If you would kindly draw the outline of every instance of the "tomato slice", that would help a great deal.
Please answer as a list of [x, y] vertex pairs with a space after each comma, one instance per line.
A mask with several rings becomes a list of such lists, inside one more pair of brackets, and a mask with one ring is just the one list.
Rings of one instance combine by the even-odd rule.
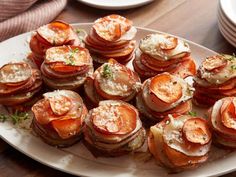
[[57, 45], [61, 45], [65, 43], [68, 39], [70, 35], [71, 29], [70, 25], [64, 22], [60, 21], [55, 21], [53, 22], [48, 24], [40, 27], [40, 28], [37, 29], [37, 34], [39, 35], [35, 36], [39, 39], [38, 40], [47, 45], [51, 45], [53, 46]]
[[204, 68], [209, 71], [212, 71], [217, 69], [218, 70], [223, 69], [227, 64], [228, 63], [227, 60], [225, 60], [223, 56], [219, 55], [215, 55], [217, 56], [212, 56], [205, 59], [202, 64], [203, 68]]
[[[222, 121], [223, 125], [227, 127], [228, 128], [236, 130], [236, 118], [235, 101], [231, 100], [224, 109], [223, 107], [224, 107], [225, 104], [223, 103], [221, 110], [222, 115], [221, 116]], [[223, 111], [222, 109], [223, 108]]]
[[136, 128], [137, 114], [135, 110], [131, 107], [127, 105], [123, 104], [119, 105], [104, 105], [100, 106], [97, 108], [93, 109], [92, 118], [92, 122], [95, 129], [101, 133], [106, 134], [111, 134], [122, 135], [127, 134], [131, 132]]
[[60, 120], [54, 120], [51, 122], [53, 127], [61, 138], [63, 139], [67, 139], [78, 134], [80, 132], [81, 128], [81, 120], [79, 119], [64, 119]]
[[11, 86], [18, 86], [24, 84], [29, 80], [32, 75], [32, 70], [29, 64], [25, 63], [21, 62], [23, 63], [11, 63], [4, 65], [0, 68], [0, 83], [5, 84]]
[[163, 50], [170, 50], [176, 48], [176, 47], [178, 43], [178, 38], [171, 36], [165, 35], [164, 38], [166, 40], [161, 41], [157, 47], [159, 48], [159, 47]]
[[206, 120], [205, 120], [201, 118], [193, 118], [186, 120], [182, 129], [184, 137], [190, 142], [193, 143], [195, 143], [203, 145], [207, 144], [211, 139], [211, 133], [208, 127]]
[[171, 75], [167, 73], [162, 73], [164, 74], [160, 74], [152, 78], [150, 84], [150, 92], [152, 93], [151, 96], [154, 102], [157, 99], [162, 101], [168, 104], [174, 103], [182, 97], [182, 88], [181, 84], [176, 81], [174, 81]]

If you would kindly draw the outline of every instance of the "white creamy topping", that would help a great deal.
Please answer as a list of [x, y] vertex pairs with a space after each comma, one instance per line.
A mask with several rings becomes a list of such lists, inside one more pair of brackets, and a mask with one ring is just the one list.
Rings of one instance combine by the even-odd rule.
[[179, 58], [185, 56], [186, 53], [190, 53], [190, 49], [188, 44], [182, 40], [178, 38], [178, 42], [176, 47], [172, 49], [166, 51], [161, 49], [160, 46], [161, 43], [166, 43], [170, 42], [164, 37], [167, 35], [155, 33], [157, 34], [151, 34], [140, 41], [140, 45], [139, 46], [142, 51], [143, 52], [159, 60], [162, 58], [162, 60], [168, 60], [174, 57], [175, 58]]

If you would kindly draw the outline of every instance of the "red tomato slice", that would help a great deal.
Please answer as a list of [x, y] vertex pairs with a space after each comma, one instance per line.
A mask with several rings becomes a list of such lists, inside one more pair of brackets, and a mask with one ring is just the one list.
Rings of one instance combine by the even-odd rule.
[[153, 101], [160, 102], [157, 100], [160, 100], [168, 104], [171, 104], [175, 102], [181, 98], [182, 96], [182, 88], [181, 84], [173, 80], [171, 75], [167, 73], [163, 73], [156, 76], [151, 79], [150, 86], [151, 98], [152, 96]]
[[184, 136], [189, 142], [194, 143], [200, 144], [203, 145], [207, 144], [211, 139], [211, 133], [208, 127], [206, 120], [205, 120], [201, 118], [192, 118], [185, 121], [182, 131]]
[[119, 105], [104, 105], [94, 109], [92, 115], [92, 122], [95, 129], [101, 133], [106, 134], [111, 134], [122, 135], [127, 134], [131, 132], [136, 128], [137, 114], [135, 110], [130, 106], [123, 104]]
[[63, 139], [67, 139], [76, 135], [79, 133], [80, 133], [81, 129], [81, 120], [79, 119], [63, 119], [61, 120], [54, 120], [51, 122], [53, 127], [61, 138]]

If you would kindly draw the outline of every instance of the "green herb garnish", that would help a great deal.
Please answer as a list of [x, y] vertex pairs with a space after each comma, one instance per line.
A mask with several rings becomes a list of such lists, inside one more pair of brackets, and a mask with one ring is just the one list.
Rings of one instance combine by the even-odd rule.
[[67, 61], [66, 59], [66, 64], [69, 65], [75, 65], [75, 61], [74, 58], [75, 54], [79, 52], [79, 49], [77, 48], [73, 48], [75, 49], [70, 49], [69, 53], [70, 51], [69, 56]]
[[106, 78], [112, 78], [113, 77], [111, 68], [110, 67], [108, 64], [105, 64], [103, 67], [103, 69], [102, 76]]
[[236, 66], [235, 65], [231, 65], [231, 68], [232, 70], [236, 70]]
[[188, 114], [194, 117], [198, 115], [197, 114], [195, 111], [189, 111]]
[[27, 112], [23, 112], [15, 111], [15, 113], [9, 115], [1, 114], [0, 115], [0, 122], [6, 122], [4, 121], [8, 120], [12, 121], [13, 124], [16, 124], [20, 122], [29, 118], [28, 116], [29, 116]]

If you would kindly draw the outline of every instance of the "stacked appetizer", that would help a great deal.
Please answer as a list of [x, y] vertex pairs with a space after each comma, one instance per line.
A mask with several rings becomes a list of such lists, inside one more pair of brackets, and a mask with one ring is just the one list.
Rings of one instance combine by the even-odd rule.
[[64, 46], [51, 47], [51, 48], [47, 50], [45, 55], [45, 59], [41, 67], [42, 76], [45, 83], [48, 87], [55, 89], [67, 89], [74, 90], [78, 88], [85, 82], [86, 78], [88, 75], [93, 73], [93, 70], [92, 59], [87, 49], [79, 46], [64, 45]]
[[192, 117], [188, 115], [179, 115], [174, 117], [170, 116], [164, 120], [154, 126], [150, 127], [150, 133], [148, 139], [148, 143], [149, 149], [152, 154], [159, 164], [171, 169], [172, 170], [177, 172], [186, 169], [194, 168], [208, 159], [208, 152], [209, 154], [212, 138], [212, 136], [210, 131], [206, 120], [201, 118], [196, 117]]
[[158, 122], [169, 114], [177, 114], [175, 113], [183, 114], [188, 112], [191, 108], [191, 100], [193, 93], [193, 88], [183, 79], [177, 76], [172, 75], [168, 73], [163, 73], [151, 78], [147, 79], [143, 84], [142, 91], [137, 95], [136, 100], [136, 105], [139, 110], [143, 115], [144, 120], [148, 124], [150, 124]]
[[114, 60], [110, 59], [109, 62], [104, 64], [97, 69], [92, 77], [88, 77], [84, 85], [85, 93], [86, 95], [89, 99], [94, 105], [98, 105], [99, 101], [108, 99], [117, 100], [129, 101], [133, 99], [141, 88], [141, 84], [139, 76], [134, 72], [125, 66], [121, 64], [120, 64]]
[[46, 25], [42, 26], [36, 30], [35, 34], [32, 37], [30, 41], [30, 46], [32, 53], [31, 59], [39, 66], [41, 65], [41, 64], [44, 60], [45, 53], [47, 49], [54, 46], [71, 45], [77, 45], [75, 46], [82, 45], [82, 44], [77, 35], [73, 29], [70, 25], [64, 22], [60, 21], [55, 21]]
[[3, 65], [0, 69], [0, 104], [9, 106], [13, 106], [23, 104], [27, 102], [28, 103], [32, 100], [33, 96], [41, 89], [42, 81], [41, 75], [39, 70], [37, 69], [32, 68], [28, 63], [24, 62], [19, 62], [15, 63], [10, 63]]
[[218, 100], [212, 107], [209, 111], [209, 118], [208, 120], [211, 127], [213, 131], [214, 139], [215, 142], [222, 146], [230, 148], [236, 148], [236, 119], [235, 121], [236, 113], [236, 97], [225, 97], [225, 98]]
[[211, 56], [206, 58], [202, 63], [198, 70], [197, 75], [194, 80], [195, 81], [193, 85], [195, 88], [194, 99], [193, 99], [195, 104], [199, 106], [204, 106], [208, 107], [213, 105], [218, 99], [229, 96], [236, 96], [236, 88], [235, 84], [236, 76], [236, 58], [235, 56], [227, 55], [214, 55], [216, 56]]
[[121, 101], [109, 100], [99, 102], [99, 107], [90, 110], [88, 115], [85, 121], [85, 127], [84, 132], [85, 144], [92, 153], [96, 156], [112, 156], [110, 157], [119, 156], [131, 152], [136, 151], [141, 148], [146, 138], [146, 134], [145, 130], [142, 126], [142, 122], [139, 118], [139, 114], [135, 107], [125, 102]]
[[134, 58], [135, 41], [133, 39], [135, 36], [137, 31], [135, 27], [132, 26], [132, 22], [124, 17], [117, 15], [111, 15], [101, 18], [97, 19], [94, 23], [90, 31], [89, 35], [85, 38], [85, 42], [86, 46], [90, 51], [93, 55], [94, 61], [98, 64], [102, 64], [108, 61], [108, 59], [113, 58], [121, 63], [126, 63]]
[[58, 91], [50, 92], [43, 94], [44, 98], [38, 101], [32, 108], [33, 114], [34, 112], [34, 117], [32, 123], [32, 128], [35, 133], [44, 141], [50, 145], [61, 147], [69, 146], [73, 144], [78, 141], [81, 137], [82, 130], [84, 123], [85, 116], [87, 115], [87, 109], [83, 103], [82, 99], [76, 92], [65, 90]]
[[135, 71], [139, 74], [141, 78], [147, 78], [152, 77], [163, 72], [168, 72], [179, 76], [183, 78], [197, 74], [196, 73], [196, 67], [195, 63], [190, 56], [190, 52], [191, 54], [190, 48], [188, 44], [182, 40], [175, 37], [164, 34], [157, 33], [148, 35], [141, 40], [139, 45], [139, 49], [137, 50], [135, 59], [133, 60], [133, 64]]

